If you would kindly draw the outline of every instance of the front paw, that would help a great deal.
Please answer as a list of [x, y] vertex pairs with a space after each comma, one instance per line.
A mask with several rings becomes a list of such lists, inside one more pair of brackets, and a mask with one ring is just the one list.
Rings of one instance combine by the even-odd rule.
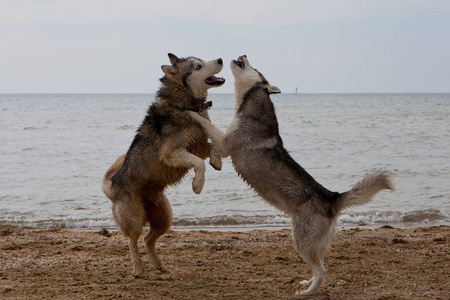
[[215, 155], [210, 157], [210, 164], [215, 170], [220, 171], [222, 168], [222, 161], [220, 157]]
[[195, 177], [192, 183], [192, 186], [194, 193], [199, 194], [200, 194], [203, 188], [205, 181], [204, 177], [202, 178]]
[[204, 162], [201, 169], [195, 171], [195, 176], [192, 183], [192, 186], [194, 193], [199, 194], [200, 194], [203, 188], [205, 181], [205, 167]]

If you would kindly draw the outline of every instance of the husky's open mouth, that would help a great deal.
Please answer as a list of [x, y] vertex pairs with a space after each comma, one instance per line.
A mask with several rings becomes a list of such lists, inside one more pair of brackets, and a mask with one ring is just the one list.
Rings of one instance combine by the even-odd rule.
[[246, 57], [246, 55], [242, 55], [244, 56], [240, 56], [237, 61], [235, 59], [234, 62], [235, 64], [242, 69], [246, 68], [245, 67], [244, 60], [243, 62], [243, 57]]
[[225, 81], [226, 80], [222, 77], [210, 76], [212, 77], [208, 77], [205, 81], [206, 84], [210, 85], [214, 85], [218, 86], [223, 84]]

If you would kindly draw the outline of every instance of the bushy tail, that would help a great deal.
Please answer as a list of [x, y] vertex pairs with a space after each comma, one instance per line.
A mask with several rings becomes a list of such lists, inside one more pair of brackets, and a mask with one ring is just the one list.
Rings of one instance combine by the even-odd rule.
[[121, 155], [114, 163], [106, 172], [103, 177], [102, 182], [102, 189], [105, 195], [111, 200], [113, 200], [112, 183], [111, 179], [122, 166], [125, 158], [125, 155]]
[[391, 176], [389, 172], [378, 172], [368, 176], [361, 181], [356, 184], [351, 190], [341, 194], [337, 200], [337, 210], [340, 211], [346, 208], [353, 206], [366, 204], [372, 199], [375, 194], [384, 189], [389, 189], [395, 191], [394, 185], [392, 181]]

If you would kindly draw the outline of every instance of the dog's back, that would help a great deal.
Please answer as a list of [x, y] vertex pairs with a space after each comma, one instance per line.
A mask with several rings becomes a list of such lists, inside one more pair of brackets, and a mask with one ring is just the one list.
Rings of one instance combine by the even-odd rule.
[[[198, 126], [191, 122], [183, 113], [172, 110], [159, 103], [154, 103], [150, 107], [146, 116], [127, 152], [126, 156], [124, 157], [122, 166], [111, 179], [112, 187], [116, 189], [127, 189], [138, 190], [145, 186], [150, 185], [161, 186], [165, 187], [179, 183], [189, 170], [189, 168], [177, 167], [173, 167], [163, 163], [161, 157], [165, 155], [165, 144], [187, 146], [207, 143], [207, 139]], [[203, 153], [195, 153], [199, 155]]]
[[332, 192], [322, 186], [295, 161], [284, 147], [282, 140], [279, 134], [278, 123], [273, 105], [268, 94], [263, 87], [250, 90], [236, 113], [240, 123], [237, 129], [226, 135], [226, 143], [229, 148], [233, 164], [236, 170], [245, 181], [259, 194], [267, 201], [279, 209], [289, 214], [305, 201], [320, 201], [322, 205], [329, 207], [328, 212], [334, 214], [333, 207], [339, 193]]
[[194, 132], [193, 140], [196, 140], [191, 144], [204, 143], [208, 142], [205, 135], [200, 130], [196, 129], [194, 124], [187, 119], [183, 113], [172, 113], [160, 104], [154, 103], [150, 107], [146, 116], [142, 124], [138, 130], [126, 154], [119, 157], [116, 161], [108, 170], [104, 176], [102, 184], [103, 190], [106, 196], [113, 201], [119, 201], [121, 193], [143, 193], [144, 187], [153, 186], [163, 189], [167, 186], [179, 183], [189, 170], [188, 168], [178, 167], [172, 167], [163, 163], [160, 157], [165, 154], [163, 144], [168, 142], [175, 144], [190, 144], [186, 139], [185, 131]]

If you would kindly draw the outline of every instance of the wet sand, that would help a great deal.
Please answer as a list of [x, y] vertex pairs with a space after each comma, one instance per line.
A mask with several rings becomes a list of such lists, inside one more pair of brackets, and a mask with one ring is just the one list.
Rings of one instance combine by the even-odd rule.
[[[3, 227], [0, 231], [0, 299], [7, 299], [172, 299], [296, 299], [295, 292], [302, 289], [297, 282], [312, 277], [311, 271], [294, 250], [289, 230], [257, 230], [242, 232], [192, 231], [171, 231], [159, 240], [157, 249], [171, 273], [161, 273], [148, 264], [145, 247], [140, 242], [140, 249], [145, 265], [144, 275], [140, 278], [132, 277], [128, 246], [125, 239], [118, 232], [107, 232], [35, 231]], [[339, 231], [326, 260], [327, 278], [314, 295], [300, 298], [305, 299], [450, 299], [450, 227], [446, 226], [402, 229], [387, 227], [372, 229], [359, 228]]]

